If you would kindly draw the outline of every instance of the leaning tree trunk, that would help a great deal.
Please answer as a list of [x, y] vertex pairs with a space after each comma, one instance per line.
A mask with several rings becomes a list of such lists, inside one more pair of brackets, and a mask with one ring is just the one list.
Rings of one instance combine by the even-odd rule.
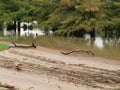
[[20, 32], [21, 30], [20, 25], [21, 27], [21, 23], [22, 22], [18, 21], [18, 36], [20, 36]]

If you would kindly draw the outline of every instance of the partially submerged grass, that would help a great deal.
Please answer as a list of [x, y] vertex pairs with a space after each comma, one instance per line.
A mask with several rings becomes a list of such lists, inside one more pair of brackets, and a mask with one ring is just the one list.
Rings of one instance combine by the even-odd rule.
[[41, 46], [55, 49], [64, 50], [81, 49], [87, 49], [90, 47], [86, 45], [86, 46], [84, 45], [88, 42], [83, 39], [73, 38], [75, 39], [70, 38], [60, 37], [54, 37], [50, 36], [52, 37], [45, 36], [41, 36], [41, 37], [35, 39], [30, 37], [25, 38], [27, 37], [22, 37], [14, 41], [18, 43], [31, 44], [31, 42], [34, 42], [37, 46]]
[[16, 36], [9, 36], [11, 37], [7, 36], [9, 37], [0, 37], [0, 40], [3, 41], [4, 40], [5, 41], [9, 41], [14, 39], [18, 39], [20, 37]]
[[[95, 47], [93, 43], [93, 41], [89, 40], [85, 40], [81, 38], [70, 38], [60, 37], [41, 36], [41, 37], [34, 39], [36, 38], [28, 37], [23, 37], [16, 39], [18, 40], [13, 39], [18, 43], [28, 44], [32, 44], [30, 43], [33, 42], [38, 46], [41, 46], [50, 48], [62, 50], [69, 51], [75, 49], [86, 50], [90, 50], [94, 52], [96, 56], [105, 57], [107, 58], [118, 59], [120, 60], [120, 54], [119, 56], [120, 50], [119, 52], [120, 48], [120, 47], [111, 47], [107, 45], [105, 45], [104, 49], [100, 49]], [[85, 53], [80, 53], [83, 54]]]
[[[61, 50], [68, 51], [75, 49], [90, 50], [95, 53], [96, 56], [105, 57], [107, 58], [118, 59], [120, 60], [120, 54], [119, 56], [120, 50], [119, 52], [120, 48], [120, 43], [116, 45], [119, 45], [118, 46], [114, 45], [116, 46], [112, 46], [112, 47], [108, 45], [104, 45], [106, 46], [102, 49], [96, 48], [94, 45], [92, 40], [85, 40], [81, 38], [67, 38], [63, 37], [47, 36], [42, 36], [37, 38], [29, 37], [20, 37], [16, 39], [15, 37], [13, 38], [5, 39], [8, 41], [12, 41], [18, 43], [27, 44], [31, 44], [33, 41], [37, 46], [41, 46], [50, 48], [57, 49]], [[82, 52], [81, 54], [83, 54]]]
[[8, 49], [9, 46], [7, 44], [1, 43], [0, 44], [0, 51], [7, 49]]
[[114, 90], [120, 90], [120, 88], [116, 89]]

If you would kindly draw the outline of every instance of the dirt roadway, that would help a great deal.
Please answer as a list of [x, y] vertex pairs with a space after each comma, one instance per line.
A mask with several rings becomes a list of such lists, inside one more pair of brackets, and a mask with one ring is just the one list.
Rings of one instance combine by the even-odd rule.
[[[39, 47], [36, 49], [24, 49], [18, 48], [20, 49], [13, 48], [0, 52], [0, 82], [2, 83], [6, 83], [10, 85], [14, 86], [19, 90], [113, 90], [119, 87], [120, 87], [120, 61], [112, 60], [104, 58], [96, 57], [85, 55], [69, 55], [67, 56], [60, 54], [60, 51], [45, 48]], [[15, 66], [18, 64], [21, 64], [20, 69], [21, 67], [21, 71], [17, 71]], [[3, 88], [5, 89], [0, 88], [0, 90], [10, 90], [8, 89]]]

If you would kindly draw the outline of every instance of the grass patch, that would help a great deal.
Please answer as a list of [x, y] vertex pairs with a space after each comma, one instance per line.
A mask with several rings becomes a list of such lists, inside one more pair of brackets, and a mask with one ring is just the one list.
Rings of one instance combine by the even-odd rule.
[[2, 51], [6, 49], [8, 49], [9, 46], [7, 44], [1, 43], [0, 44], [0, 51]]

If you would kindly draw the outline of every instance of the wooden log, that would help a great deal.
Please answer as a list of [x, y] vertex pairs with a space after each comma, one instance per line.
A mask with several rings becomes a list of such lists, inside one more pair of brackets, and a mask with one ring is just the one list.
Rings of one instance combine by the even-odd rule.
[[0, 81], [0, 87], [6, 88], [12, 90], [18, 90], [14, 87], [16, 86], [12, 86], [7, 84], [2, 84]]
[[94, 56], [95, 55], [92, 51], [86, 50], [71, 50], [73, 51], [65, 52], [61, 52], [62, 54], [67, 55], [68, 55], [75, 52], [84, 52], [90, 55], [90, 54]]
[[37, 48], [37, 47], [33, 42], [32, 45], [28, 46], [17, 45], [16, 43], [12, 42], [14, 46], [10, 46], [9, 48]]

